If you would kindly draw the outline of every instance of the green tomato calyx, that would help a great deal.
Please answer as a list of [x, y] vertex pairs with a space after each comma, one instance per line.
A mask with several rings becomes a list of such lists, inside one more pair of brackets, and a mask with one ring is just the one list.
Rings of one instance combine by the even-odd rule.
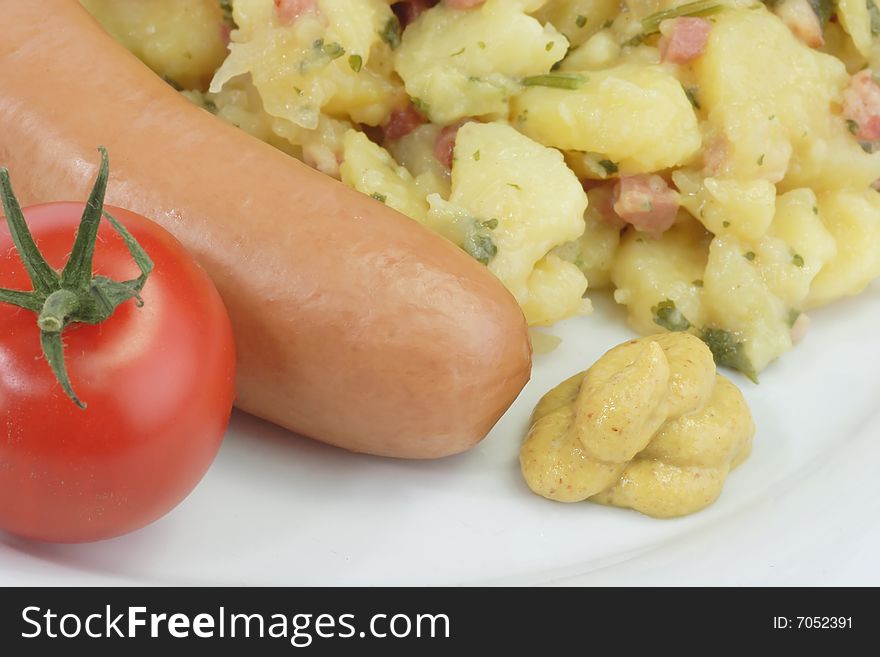
[[[12, 239], [33, 286], [31, 292], [0, 288], [0, 302], [27, 309], [37, 314], [43, 352], [52, 370], [68, 397], [81, 409], [87, 408], [74, 391], [65, 363], [62, 333], [70, 324], [79, 323], [95, 325], [107, 320], [122, 303], [134, 298], [139, 306], [143, 305], [140, 294], [154, 266], [148, 255], [126, 228], [103, 208], [109, 174], [109, 161], [106, 149], [100, 147], [101, 162], [97, 177], [82, 215], [70, 258], [61, 272], [54, 270], [47, 262], [39, 250], [27, 224], [20, 205], [13, 191], [8, 170], [0, 166], [0, 198]], [[106, 218], [125, 243], [141, 274], [138, 278], [127, 281], [116, 281], [106, 277], [93, 275], [93, 260], [98, 231], [102, 217]]]

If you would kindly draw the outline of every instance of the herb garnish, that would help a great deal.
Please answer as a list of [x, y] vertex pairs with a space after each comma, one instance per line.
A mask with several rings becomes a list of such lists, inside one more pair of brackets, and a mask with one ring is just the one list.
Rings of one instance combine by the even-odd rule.
[[654, 317], [654, 323], [670, 331], [674, 332], [687, 331], [692, 325], [682, 313], [678, 310], [674, 301], [669, 299], [666, 299], [650, 309]]
[[523, 86], [540, 86], [572, 90], [578, 89], [586, 80], [585, 76], [575, 73], [550, 73], [526, 77], [522, 81]]

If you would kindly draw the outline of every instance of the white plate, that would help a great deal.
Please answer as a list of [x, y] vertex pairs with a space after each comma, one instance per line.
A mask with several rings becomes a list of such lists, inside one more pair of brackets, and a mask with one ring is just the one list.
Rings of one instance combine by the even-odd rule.
[[659, 522], [628, 511], [588, 504], [562, 505], [530, 494], [518, 473], [518, 450], [533, 403], [551, 386], [592, 363], [605, 350], [630, 336], [617, 307], [600, 299], [594, 316], [565, 322], [551, 331], [564, 338], [561, 346], [550, 355], [537, 358], [532, 381], [489, 437], [471, 453], [437, 462], [405, 462], [355, 455], [320, 445], [244, 415], [236, 415], [218, 461], [194, 494], [165, 519], [133, 535], [95, 545], [73, 546], [39, 545], [0, 535], [0, 584], [326, 585], [529, 584], [880, 584], [880, 488], [876, 472], [880, 459], [880, 284], [861, 296], [816, 313], [807, 341], [766, 370], [758, 387], [737, 376], [755, 415], [758, 429], [753, 456], [731, 476], [719, 501], [707, 510], [687, 518]]

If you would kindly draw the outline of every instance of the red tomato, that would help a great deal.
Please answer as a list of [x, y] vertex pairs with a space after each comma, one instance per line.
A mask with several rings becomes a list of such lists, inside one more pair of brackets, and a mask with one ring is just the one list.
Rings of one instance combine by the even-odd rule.
[[[118, 536], [152, 523], [180, 503], [202, 478], [215, 457], [228, 423], [233, 400], [235, 356], [230, 322], [222, 302], [209, 277], [192, 260], [180, 243], [160, 226], [124, 209], [107, 208], [134, 236], [156, 264], [142, 292], [143, 308], [132, 299], [120, 305], [109, 319], [98, 325], [73, 324], [63, 332], [67, 366], [75, 392], [88, 406], [83, 411], [65, 394], [42, 354], [36, 313], [0, 303], [0, 529], [34, 539], [59, 542], [84, 542]], [[25, 209], [24, 214], [47, 263], [60, 271], [69, 257], [84, 203], [50, 203]], [[135, 279], [140, 273], [122, 239], [104, 219], [99, 232], [93, 272], [118, 280]], [[30, 291], [31, 285], [5, 224], [0, 225], [0, 287]]]

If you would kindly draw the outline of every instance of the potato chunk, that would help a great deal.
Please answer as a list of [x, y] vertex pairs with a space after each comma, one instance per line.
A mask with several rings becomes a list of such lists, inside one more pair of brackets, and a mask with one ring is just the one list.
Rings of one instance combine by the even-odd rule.
[[561, 149], [599, 153], [617, 165], [623, 173], [645, 173], [684, 164], [696, 155], [701, 145], [701, 138], [693, 108], [678, 80], [661, 67], [626, 64], [607, 70], [582, 73], [583, 83], [576, 89], [530, 87], [513, 100], [511, 109], [518, 128], [541, 143]]
[[184, 2], [173, 0], [82, 0], [82, 4], [89, 10], [108, 32], [158, 74], [186, 89], [205, 89], [227, 54], [221, 34], [224, 17], [216, 0], [191, 0]]
[[[560, 153], [534, 142], [507, 125], [467, 123], [458, 132], [452, 176], [452, 191], [448, 204], [435, 195], [430, 196], [429, 224], [487, 262], [489, 268], [511, 291], [526, 311], [527, 319], [534, 324], [547, 324], [573, 314], [575, 309], [584, 309], [581, 298], [588, 282], [577, 267], [554, 257], [544, 261], [533, 277], [536, 267], [554, 247], [577, 239], [583, 232], [587, 198], [578, 180], [566, 166]], [[560, 298], [551, 288], [550, 279], [558, 280], [563, 291]], [[547, 303], [544, 299], [549, 293], [554, 301]], [[477, 236], [471, 237], [476, 224]]]
[[543, 26], [538, 21], [524, 13], [519, 3], [508, 0], [489, 0], [481, 7], [465, 11], [454, 10], [442, 3], [427, 11], [405, 31], [402, 43], [395, 53], [395, 68], [405, 83], [407, 93], [417, 101], [433, 122], [447, 124], [468, 116], [503, 118], [507, 116], [509, 96], [519, 88], [519, 78], [549, 71], [552, 65], [563, 58], [570, 44], [552, 25]]

